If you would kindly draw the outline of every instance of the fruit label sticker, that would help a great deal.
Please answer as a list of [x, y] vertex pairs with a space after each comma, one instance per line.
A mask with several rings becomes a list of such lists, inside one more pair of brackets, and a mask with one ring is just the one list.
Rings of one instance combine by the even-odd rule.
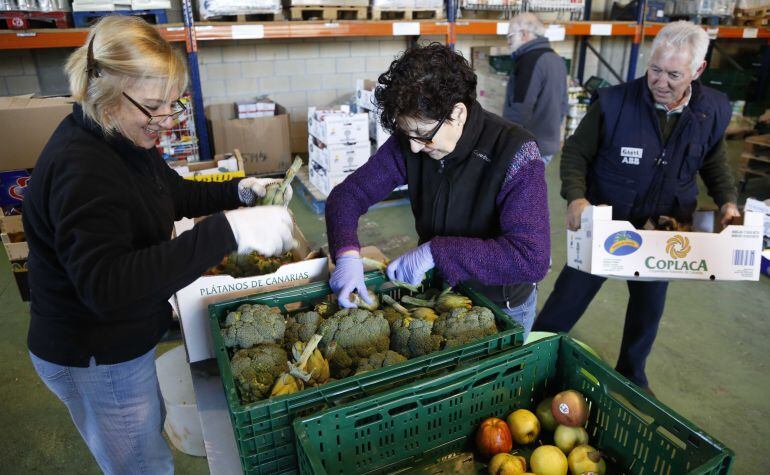
[[566, 403], [561, 403], [559, 406], [559, 411], [563, 414], [567, 415], [570, 412], [569, 407]]

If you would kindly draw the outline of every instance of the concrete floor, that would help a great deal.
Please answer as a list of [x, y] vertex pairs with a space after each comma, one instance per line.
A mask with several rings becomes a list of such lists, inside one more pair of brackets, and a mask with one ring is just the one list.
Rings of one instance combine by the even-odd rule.
[[[671, 284], [660, 332], [648, 365], [649, 382], [660, 400], [735, 451], [737, 455], [733, 473], [752, 475], [766, 472], [766, 456], [770, 447], [770, 426], [765, 419], [770, 413], [770, 350], [770, 279], [763, 276], [759, 282], [720, 283], [700, 282], [675, 282]], [[17, 474], [42, 473], [99, 473], [97, 466], [71, 422], [65, 408], [44, 386], [33, 371], [26, 348], [28, 309], [19, 299], [4, 253], [0, 259], [0, 409], [0, 435], [0, 473]], [[617, 357], [627, 299], [627, 289], [622, 281], [608, 281], [573, 331], [574, 336], [588, 343], [607, 361], [613, 363]], [[416, 241], [411, 214], [407, 206], [373, 210], [361, 220], [361, 243], [376, 245], [392, 258], [413, 247]], [[558, 161], [557, 157], [547, 170], [551, 213], [554, 270], [541, 283], [539, 301], [542, 306], [565, 259], [564, 215], [565, 203], [559, 196]], [[312, 214], [306, 206], [297, 200], [291, 206], [310, 243], [318, 247], [326, 242], [323, 217]], [[187, 474], [208, 473], [205, 459], [174, 452], [176, 473]], [[765, 199], [770, 197], [770, 181], [752, 180], [745, 195]], [[729, 146], [734, 163], [742, 145], [733, 141]], [[162, 352], [176, 345], [167, 343], [158, 350]]]

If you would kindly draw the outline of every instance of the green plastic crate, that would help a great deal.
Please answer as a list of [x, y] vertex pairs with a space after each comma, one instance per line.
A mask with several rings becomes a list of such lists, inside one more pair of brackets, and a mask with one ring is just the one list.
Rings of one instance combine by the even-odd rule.
[[691, 474], [728, 474], [734, 453], [664, 405], [650, 397], [568, 337], [557, 335], [501, 354], [454, 373], [422, 381], [310, 416], [297, 418], [294, 423], [302, 474], [339, 474], [410, 473], [447, 455], [471, 450], [476, 429], [482, 420], [491, 416], [504, 417], [516, 408], [532, 408], [547, 396], [568, 388], [580, 390], [589, 400], [590, 416], [586, 427], [593, 446], [599, 448], [611, 464], [622, 469], [623, 473], [672, 475]]
[[[216, 355], [242, 466], [246, 473], [271, 474], [298, 473], [295, 439], [292, 424], [295, 417], [315, 413], [325, 408], [331, 407], [427, 377], [450, 371], [503, 351], [523, 344], [523, 327], [513, 322], [495, 305], [485, 297], [462, 285], [455, 286], [455, 290], [470, 297], [474, 304], [490, 308], [496, 316], [499, 332], [476, 342], [443, 350], [388, 367], [335, 381], [316, 388], [309, 388], [294, 394], [272, 398], [243, 406], [239, 399], [229, 364], [230, 354], [223, 343], [219, 329], [228, 312], [243, 304], [263, 304], [280, 308], [284, 312], [295, 312], [309, 309], [316, 303], [331, 298], [331, 291], [326, 283], [314, 283], [303, 286], [245, 297], [209, 305], [209, 322]], [[378, 294], [387, 293], [397, 299], [406, 291], [391, 285], [382, 273], [370, 272], [365, 275], [367, 287], [373, 288]]]

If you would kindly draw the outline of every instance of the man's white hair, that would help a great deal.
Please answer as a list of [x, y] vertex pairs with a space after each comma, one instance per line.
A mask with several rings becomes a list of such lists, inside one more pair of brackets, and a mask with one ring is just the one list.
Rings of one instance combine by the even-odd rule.
[[535, 14], [528, 12], [524, 12], [511, 18], [509, 26], [509, 33], [515, 29], [518, 29], [524, 31], [529, 31], [533, 33], [537, 36], [545, 36], [545, 27]]
[[660, 30], [654, 39], [651, 52], [651, 56], [660, 48], [678, 50], [685, 48], [690, 52], [691, 56], [690, 70], [694, 74], [700, 66], [704, 60], [709, 46], [709, 39], [708, 35], [703, 28], [687, 21], [677, 21], [668, 24]]

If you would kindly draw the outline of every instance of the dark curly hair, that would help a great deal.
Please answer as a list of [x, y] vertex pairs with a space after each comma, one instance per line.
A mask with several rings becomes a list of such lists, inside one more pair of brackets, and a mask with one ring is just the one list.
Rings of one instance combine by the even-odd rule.
[[413, 46], [392, 62], [387, 71], [379, 76], [374, 94], [380, 110], [380, 120], [383, 128], [393, 133], [397, 128], [397, 118], [404, 116], [413, 117], [417, 119], [438, 121], [447, 116], [458, 102], [464, 103], [469, 109], [476, 98], [477, 77], [467, 60], [447, 46], [439, 43], [432, 43], [425, 46]]

